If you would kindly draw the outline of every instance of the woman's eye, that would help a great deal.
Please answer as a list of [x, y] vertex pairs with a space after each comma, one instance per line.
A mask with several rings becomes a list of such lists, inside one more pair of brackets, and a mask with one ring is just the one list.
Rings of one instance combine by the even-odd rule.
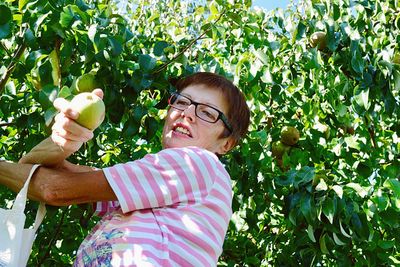
[[184, 100], [179, 100], [179, 98], [176, 102], [176, 104], [180, 105], [181, 106], [188, 106], [191, 104], [189, 102]]
[[202, 111], [203, 115], [212, 120], [215, 120], [216, 118], [214, 114], [206, 110], [204, 110]]

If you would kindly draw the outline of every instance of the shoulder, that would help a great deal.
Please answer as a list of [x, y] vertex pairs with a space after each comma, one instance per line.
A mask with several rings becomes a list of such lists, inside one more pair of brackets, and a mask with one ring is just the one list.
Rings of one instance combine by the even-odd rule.
[[222, 166], [222, 164], [218, 158], [215, 154], [205, 149], [193, 146], [189, 147], [177, 148], [171, 148], [165, 149], [159, 152], [156, 156], [163, 158], [168, 158], [168, 157], [172, 158], [177, 161], [184, 163], [196, 162], [198, 161], [207, 162], [213, 165], [217, 164]]

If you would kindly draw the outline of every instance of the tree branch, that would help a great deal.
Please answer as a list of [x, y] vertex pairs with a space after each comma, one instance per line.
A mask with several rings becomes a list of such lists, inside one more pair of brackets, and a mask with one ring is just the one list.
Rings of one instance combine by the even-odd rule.
[[0, 123], [0, 127], [8, 126], [16, 124], [13, 122], [9, 122], [11, 123]]
[[369, 133], [373, 146], [376, 149], [378, 147], [375, 139], [375, 133], [373, 125], [368, 125], [368, 119], [365, 115], [364, 117], [364, 121]]
[[59, 234], [61, 230], [61, 226], [63, 225], [64, 219], [67, 209], [68, 208], [65, 208], [62, 213], [60, 220], [55, 231], [53, 235], [53, 237], [47, 247], [46, 253], [45, 254], [40, 260], [37, 265], [38, 267], [41, 266], [48, 256], [49, 256], [51, 248], [53, 244], [58, 237]]
[[11, 57], [11, 54], [9, 50], [7, 48], [3, 43], [4, 42], [0, 42], [0, 45], [3, 50], [5, 50], [9, 57], [10, 55]]
[[23, 53], [25, 51], [26, 47], [25, 43], [22, 43], [17, 49], [9, 65], [8, 66], [6, 71], [3, 75], [0, 80], [0, 93], [1, 95], [4, 90], [5, 86], [8, 80], [17, 64], [19, 60], [19, 59]]
[[[208, 33], [211, 28], [211, 24], [205, 31], [196, 38], [194, 39], [188, 44], [177, 54], [169, 61], [163, 64], [156, 70], [151, 74], [157, 74], [163, 70], [169, 65], [173, 62], [178, 58], [186, 51], [196, 42], [204, 37], [204, 35]], [[222, 17], [226, 12], [226, 10], [224, 10], [220, 15], [216, 21], [214, 21], [213, 25], [215, 25]]]

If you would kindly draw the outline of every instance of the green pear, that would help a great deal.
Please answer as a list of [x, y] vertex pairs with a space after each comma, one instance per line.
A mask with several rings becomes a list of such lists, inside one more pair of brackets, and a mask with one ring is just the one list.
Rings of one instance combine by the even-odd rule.
[[81, 93], [84, 92], [91, 92], [95, 89], [99, 87], [98, 83], [97, 83], [95, 75], [92, 73], [86, 73], [77, 78], [76, 83], [76, 88], [77, 92]]
[[313, 47], [313, 48], [318, 46], [319, 51], [320, 50], [324, 50], [327, 46], [327, 42], [326, 33], [324, 32], [319, 31], [313, 33], [310, 38], [310, 46]]
[[289, 153], [291, 147], [286, 145], [280, 141], [279, 141], [272, 143], [272, 147], [271, 151], [273, 156], [278, 159], [282, 159], [282, 158], [285, 153]]
[[78, 113], [79, 111], [79, 116], [76, 120], [77, 123], [91, 130], [95, 129], [101, 124], [104, 119], [105, 115], [105, 107], [104, 103], [101, 98], [96, 95], [92, 93], [84, 92], [86, 93], [81, 93], [75, 96], [71, 101], [71, 105]]
[[291, 146], [296, 145], [300, 137], [300, 133], [299, 132], [295, 127], [289, 126], [284, 126], [281, 132], [281, 142], [287, 145]]

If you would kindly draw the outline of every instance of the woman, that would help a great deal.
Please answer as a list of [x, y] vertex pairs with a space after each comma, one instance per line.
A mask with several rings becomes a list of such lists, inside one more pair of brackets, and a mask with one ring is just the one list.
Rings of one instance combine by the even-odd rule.
[[[78, 249], [75, 266], [216, 266], [231, 215], [232, 190], [229, 175], [217, 157], [232, 149], [245, 134], [249, 124], [250, 113], [242, 94], [231, 82], [221, 76], [210, 73], [197, 73], [178, 82], [176, 86], [178, 91], [172, 94], [169, 100], [169, 108], [163, 129], [162, 140], [163, 150], [155, 154], [149, 154], [142, 159], [117, 165], [100, 170], [94, 170], [88, 167], [72, 165], [63, 159], [78, 149], [82, 144], [93, 136], [92, 132], [78, 125], [73, 121], [77, 116], [68, 102], [61, 100], [54, 102], [60, 112], [53, 127], [52, 138], [39, 145], [24, 157], [19, 163], [35, 163], [32, 154], [38, 155], [46, 151], [53, 151], [58, 159], [51, 168], [40, 167], [31, 184], [29, 194], [32, 199], [40, 200], [53, 205], [63, 205], [96, 202], [97, 210], [103, 217]], [[20, 188], [30, 168], [29, 164], [15, 164], [2, 162], [0, 166], [0, 182], [16, 191]], [[58, 150], [56, 145], [63, 147], [62, 153]], [[102, 95], [102, 91], [97, 89], [96, 94]]]

